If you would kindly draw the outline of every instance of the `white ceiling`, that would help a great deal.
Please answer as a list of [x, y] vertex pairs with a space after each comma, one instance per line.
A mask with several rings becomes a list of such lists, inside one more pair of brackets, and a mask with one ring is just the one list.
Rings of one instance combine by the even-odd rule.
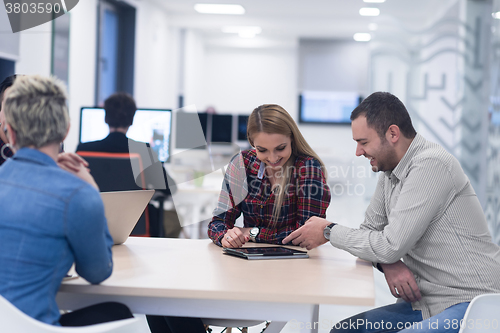
[[[368, 23], [377, 23], [391, 21], [401, 22], [409, 28], [421, 28], [431, 21], [436, 15], [441, 15], [451, 4], [459, 0], [388, 0], [381, 4], [373, 4], [365, 3], [361, 0], [213, 0], [150, 0], [164, 8], [169, 15], [173, 26], [196, 29], [208, 37], [215, 38], [224, 35], [221, 31], [222, 26], [231, 25], [256, 25], [262, 28], [261, 38], [311, 38], [352, 39], [353, 34], [357, 32], [369, 32]], [[246, 10], [245, 15], [221, 15], [199, 14], [193, 8], [195, 3], [230, 3], [241, 4]], [[382, 13], [377, 17], [361, 17], [358, 10], [362, 7], [378, 7]]]

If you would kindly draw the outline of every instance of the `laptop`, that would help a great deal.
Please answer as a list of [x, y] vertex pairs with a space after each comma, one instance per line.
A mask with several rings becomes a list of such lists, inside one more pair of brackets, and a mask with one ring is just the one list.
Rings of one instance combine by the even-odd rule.
[[309, 258], [307, 252], [288, 248], [280, 246], [275, 246], [271, 247], [259, 247], [237, 248], [224, 248], [223, 250], [224, 254], [226, 254], [250, 260], [280, 259], [288, 259]]
[[134, 190], [130, 191], [104, 192], [100, 193], [104, 204], [105, 212], [109, 231], [113, 239], [115, 245], [121, 244], [126, 241], [155, 192], [154, 190]]

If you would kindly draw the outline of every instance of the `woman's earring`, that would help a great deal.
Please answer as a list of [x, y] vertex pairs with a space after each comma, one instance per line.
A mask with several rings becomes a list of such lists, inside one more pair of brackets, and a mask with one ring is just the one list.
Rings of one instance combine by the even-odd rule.
[[6, 160], [10, 157], [8, 156], [6, 156], [5, 151], [6, 148], [8, 148], [12, 150], [11, 147], [12, 147], [9, 143], [5, 143], [0, 149], [0, 156], [5, 160]]

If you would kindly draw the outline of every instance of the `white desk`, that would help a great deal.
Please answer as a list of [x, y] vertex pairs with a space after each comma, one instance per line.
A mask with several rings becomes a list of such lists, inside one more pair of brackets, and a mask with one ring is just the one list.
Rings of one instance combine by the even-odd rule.
[[278, 332], [287, 321], [294, 320], [305, 323], [318, 322], [319, 304], [357, 305], [374, 306], [374, 291], [372, 265], [327, 244], [309, 252], [310, 259], [268, 260], [250, 261], [222, 254], [221, 249], [208, 240], [144, 238], [130, 237], [125, 244], [113, 247], [114, 271], [111, 277], [99, 285], [90, 285], [81, 278], [63, 283], [57, 297], [60, 308], [69, 310], [104, 301], [116, 301], [126, 303], [134, 313], [215, 318], [266, 320], [274, 321], [267, 332]]

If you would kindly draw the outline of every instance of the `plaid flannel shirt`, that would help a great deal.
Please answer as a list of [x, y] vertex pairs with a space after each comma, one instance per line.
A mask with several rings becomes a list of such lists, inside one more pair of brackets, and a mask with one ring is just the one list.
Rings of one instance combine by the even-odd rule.
[[249, 150], [241, 152], [233, 158], [227, 168], [218, 203], [208, 229], [208, 235], [216, 245], [221, 246], [221, 239], [228, 230], [234, 227], [235, 220], [243, 213], [244, 219], [244, 227], [259, 227], [260, 231], [256, 238], [256, 242], [272, 243], [279, 244], [289, 234], [301, 226], [312, 216], [326, 217], [326, 211], [330, 202], [331, 194], [319, 161], [310, 156], [298, 156], [295, 161], [289, 184], [285, 188], [286, 194], [281, 209], [280, 216], [276, 222], [272, 222], [272, 218], [275, 196], [271, 188], [271, 183], [263, 171], [264, 165], [261, 161], [257, 159], [255, 150]]

